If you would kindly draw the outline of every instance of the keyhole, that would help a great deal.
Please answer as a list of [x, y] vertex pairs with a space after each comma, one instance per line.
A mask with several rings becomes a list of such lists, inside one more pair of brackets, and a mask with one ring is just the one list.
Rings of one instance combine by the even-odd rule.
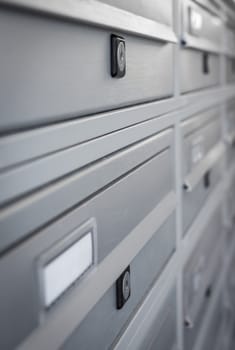
[[204, 187], [206, 188], [210, 187], [210, 181], [211, 183], [210, 178], [210, 170], [209, 170], [205, 173], [204, 178]]
[[209, 54], [205, 52], [202, 55], [203, 72], [205, 74], [209, 74]]

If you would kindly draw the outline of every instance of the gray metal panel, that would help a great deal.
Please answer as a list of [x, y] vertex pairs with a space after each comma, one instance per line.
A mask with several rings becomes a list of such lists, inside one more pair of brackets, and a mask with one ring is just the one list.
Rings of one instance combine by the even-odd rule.
[[227, 72], [227, 82], [230, 83], [234, 83], [235, 81], [235, 57], [233, 58], [227, 58], [226, 68]]
[[230, 113], [234, 113], [232, 114], [235, 115], [235, 103], [234, 99], [231, 99], [227, 101], [226, 106], [226, 112], [230, 114]]
[[[201, 294], [200, 304], [197, 305], [197, 315], [194, 320], [193, 329], [185, 329], [185, 349], [192, 349], [194, 344], [197, 343], [197, 339], [201, 331], [203, 331], [203, 321], [211, 304], [213, 298], [213, 294], [216, 292], [218, 281], [218, 275], [219, 277], [218, 271], [221, 271], [221, 267], [223, 263], [221, 252], [221, 246], [220, 249], [219, 256], [218, 253], [218, 246], [217, 251], [215, 255], [218, 254], [210, 264], [206, 278], [202, 283], [204, 285], [202, 290], [197, 294]], [[211, 288], [211, 294], [208, 298], [207, 293], [208, 288]]]
[[[154, 21], [148, 19], [123, 10], [106, 4], [96, 0], [87, 1], [79, 0], [72, 0], [68, 1], [60, 0], [53, 1], [41, 0], [34, 2], [30, 0], [1, 0], [0, 5], [11, 8], [30, 11], [37, 13], [65, 19], [70, 21], [88, 23], [99, 27], [112, 28], [115, 30], [125, 31], [133, 34], [151, 38], [158, 40], [176, 42], [177, 40], [172, 28], [164, 24]], [[167, 6], [164, 10], [169, 9]], [[162, 16], [160, 16], [161, 20], [162, 23]], [[168, 14], [167, 19], [169, 15], [169, 11]]]
[[[148, 349], [171, 350], [175, 349], [176, 343], [176, 291], [173, 287], [165, 298], [164, 302], [157, 308], [153, 305], [152, 309], [147, 312], [148, 316], [145, 317], [145, 321], [141, 328], [141, 331], [137, 331], [134, 337], [130, 333], [130, 340], [129, 349]], [[127, 327], [126, 333], [128, 333], [128, 329]], [[161, 302], [159, 299], [159, 305]], [[138, 325], [136, 325], [136, 326], [138, 330]]]
[[190, 134], [204, 126], [216, 119], [219, 119], [220, 113], [218, 106], [213, 108], [210, 108], [203, 111], [201, 111], [194, 115], [188, 115], [187, 119], [181, 123], [183, 130], [182, 129], [183, 135], [185, 137]]
[[[202, 283], [202, 287], [207, 278], [208, 271], [210, 270], [211, 261], [219, 260], [218, 257], [221, 256], [222, 249], [221, 244], [221, 237], [223, 233], [221, 219], [221, 206], [215, 212], [211, 218], [192, 254], [185, 265], [184, 271], [185, 283], [189, 282], [188, 287], [185, 291], [185, 295], [186, 297], [185, 302], [188, 307], [190, 312], [198, 301], [198, 298], [200, 298], [200, 289]], [[209, 252], [213, 249], [213, 253]]]
[[234, 223], [235, 215], [235, 178], [233, 178], [229, 185], [227, 193], [227, 207], [231, 225], [231, 229]]
[[190, 14], [189, 8], [194, 10], [201, 18], [202, 23], [201, 26], [198, 31], [196, 36], [201, 39], [201, 38], [205, 38], [216, 44], [220, 45], [221, 44], [222, 34], [222, 22], [218, 16], [214, 15], [209, 11], [208, 11], [203, 7], [202, 7], [193, 1], [189, 0], [184, 2], [185, 6], [184, 7], [184, 11], [183, 16], [185, 21], [184, 24], [184, 30], [189, 34], [194, 35], [191, 31]]
[[[43, 320], [39, 328], [32, 332], [28, 338], [21, 345], [18, 349], [32, 349], [39, 350], [42, 348], [57, 350], [88, 314], [123, 271], [143, 248], [168, 218], [175, 211], [175, 199], [173, 194], [171, 193], [148, 215], [144, 219], [141, 223], [135, 227], [105, 259], [91, 270], [89, 274], [79, 284], [75, 284], [61, 301], [58, 307], [54, 307], [48, 315], [44, 315]], [[64, 227], [70, 227], [76, 223], [78, 218], [75, 211], [74, 217], [69, 216], [58, 222], [44, 231], [44, 236], [38, 235], [32, 243], [34, 248], [37, 245], [36, 249], [43, 249], [48, 243], [44, 237], [54, 239], [56, 237], [50, 237], [50, 233], [55, 233], [58, 240], [58, 235], [65, 234]], [[33, 250], [32, 247], [23, 246], [28, 250]], [[73, 310], [79, 310], [78, 314]], [[56, 335], [51, 338], [51, 334]], [[40, 242], [36, 240], [40, 238]]]
[[[203, 234], [184, 268], [184, 277], [185, 291], [185, 304], [189, 312], [192, 307], [200, 294], [201, 293], [197, 294], [200, 284], [205, 278], [211, 257], [211, 254], [208, 254], [213, 244], [213, 249], [216, 250], [221, 233], [222, 235], [221, 212], [221, 208], [218, 208], [210, 219], [210, 221], [205, 229]], [[200, 278], [197, 281], [195, 277]]]
[[231, 56], [229, 57], [234, 57], [235, 55], [235, 30], [232, 28], [228, 26], [226, 27], [225, 46], [227, 55]]
[[[117, 310], [115, 306], [115, 285], [112, 286], [103, 297], [90, 312], [81, 324], [75, 331], [62, 348], [65, 350], [80, 348], [84, 350], [107, 349], [111, 348], [111, 345], [122, 330], [127, 327], [128, 322], [133, 316], [139, 306], [143, 301], [154, 282], [172, 253], [175, 246], [175, 218], [174, 214], [155, 234], [149, 242], [130, 264], [131, 284], [131, 297], [121, 310]], [[162, 328], [161, 331], [166, 333], [163, 339], [158, 338], [164, 343], [168, 338], [168, 342], [172, 345], [175, 341], [176, 324], [175, 323], [175, 294], [171, 295], [167, 310], [164, 310], [165, 317], [169, 323], [169, 332], [167, 332], [165, 321], [163, 325], [157, 316], [152, 327]], [[139, 349], [150, 349], [151, 341], [154, 341], [153, 336], [157, 334], [151, 328], [146, 339], [142, 339], [143, 343], [139, 345]], [[169, 346], [165, 348], [161, 347], [159, 342], [159, 349], [167, 350], [172, 348]]]
[[153, 324], [150, 327], [149, 333], [146, 334], [145, 338], [142, 338], [142, 343], [141, 341], [138, 349], [155, 350], [155, 349], [164, 350], [172, 350], [176, 349], [176, 301], [175, 296], [173, 293], [161, 311], [156, 317]]
[[235, 311], [234, 307], [235, 303], [235, 287], [234, 268], [234, 263], [235, 259], [234, 256], [234, 252], [226, 274], [225, 283], [226, 302], [227, 302], [228, 313], [227, 317], [234, 320], [235, 315]]
[[[184, 136], [182, 153], [183, 159], [183, 168], [184, 184], [188, 186], [190, 185], [193, 187], [187, 189], [190, 191], [184, 190], [183, 197], [183, 214], [182, 212], [184, 233], [186, 233], [208, 196], [213, 190], [220, 179], [222, 175], [222, 163], [221, 154], [223, 157], [223, 152], [219, 153], [214, 163], [208, 158], [218, 147], [218, 140], [221, 139], [221, 134], [220, 123], [215, 109], [204, 113], [186, 121], [181, 125], [185, 134]], [[210, 184], [207, 189], [204, 185], [204, 174], [210, 169]], [[195, 171], [196, 180], [191, 185], [190, 180], [192, 176], [192, 182]], [[196, 171], [202, 164], [202, 171]], [[204, 124], [202, 117], [206, 116]], [[207, 157], [208, 159], [208, 166], [203, 162], [207, 162]]]
[[[10, 201], [15, 198], [26, 194], [47, 184], [62, 178], [91, 164], [102, 158], [107, 157], [122, 149], [134, 144], [142, 138], [153, 134], [152, 123], [145, 123], [144, 127], [136, 126], [113, 133], [104, 136], [63, 150], [59, 152], [54, 152], [45, 157], [40, 158], [17, 167], [11, 169], [0, 174], [0, 186], [2, 190], [0, 194], [0, 204]], [[161, 133], [155, 137], [156, 153], [169, 145], [172, 131], [168, 130]]]
[[127, 328], [123, 330], [122, 335], [116, 339], [114, 346], [114, 350], [123, 350], [121, 349], [136, 350], [140, 346], [142, 341], [151, 330], [152, 325], [155, 323], [156, 317], [161, 311], [170, 295], [174, 293], [176, 280], [177, 272], [179, 266], [176, 263], [177, 258], [176, 255], [178, 254], [174, 254], [168, 263], [164, 271], [159, 277], [156, 282], [151, 289], [149, 293], [146, 297], [141, 306], [137, 311], [134, 316], [130, 321]]
[[186, 234], [188, 230], [203, 206], [208, 197], [212, 193], [216, 186], [219, 182], [221, 178], [221, 162], [218, 163], [220, 164], [216, 164], [211, 170], [210, 175], [210, 187], [205, 189], [204, 182], [204, 177], [198, 184], [193, 190], [194, 191], [188, 192], [184, 191], [183, 198], [183, 222], [184, 234]]
[[[183, 172], [185, 176], [192, 171], [197, 164], [206, 157], [206, 156], [216, 145], [220, 143], [219, 140], [221, 140], [221, 131], [220, 122], [218, 117], [218, 113], [209, 114], [209, 115], [215, 117], [206, 122], [206, 119], [204, 125], [195, 125], [197, 121], [196, 120], [198, 117], [200, 123], [200, 118], [205, 116], [206, 113], [201, 114], [196, 117], [190, 118], [189, 123], [192, 121], [190, 128], [192, 130], [185, 135], [183, 143], [183, 148], [182, 152], [183, 154]], [[187, 124], [183, 124], [183, 128], [185, 128]], [[187, 125], [187, 126], [189, 130], [189, 126]]]
[[205, 88], [211, 87], [219, 84], [219, 57], [209, 52], [209, 73], [207, 74], [203, 73], [203, 51], [196, 50], [190, 49], [182, 49], [180, 52], [180, 70], [181, 88], [181, 92], [184, 93], [200, 89]]
[[182, 21], [183, 23], [182, 28], [183, 32], [181, 36], [183, 37], [186, 47], [191, 48], [199, 49], [211, 52], [220, 52], [222, 49], [222, 28], [223, 30], [222, 22], [219, 16], [213, 14], [204, 7], [201, 6], [195, 2], [190, 0], [188, 0], [183, 2], [182, 7]]
[[213, 349], [217, 349], [219, 350], [224, 348], [218, 347], [219, 342], [222, 346], [221, 341], [221, 330], [223, 322], [223, 312], [224, 306], [223, 304], [222, 291], [219, 296], [217, 296], [216, 304], [212, 313], [211, 317], [207, 326], [207, 333], [203, 342], [202, 349], [203, 350]]
[[[76, 119], [71, 121], [58, 123], [43, 127], [15, 133], [1, 136], [0, 141], [0, 167], [1, 171], [16, 165], [33, 160], [33, 159], [49, 155], [54, 152], [66, 149], [108, 134], [119, 131], [131, 126], [136, 125], [135, 133], [135, 140], [148, 137], [153, 134], [153, 131], [163, 130], [172, 125], [172, 120], [175, 116], [171, 114], [159, 116], [180, 106], [181, 102], [172, 98], [172, 99], [163, 100], [146, 104], [134, 106], [118, 110]], [[139, 129], [137, 125], [144, 121]], [[133, 137], [129, 142], [133, 141]]]
[[216, 0], [193, 0], [197, 3], [207, 8], [208, 8], [208, 10], [219, 15], [220, 15], [220, 8], [216, 2]]
[[[52, 225], [47, 233], [43, 231], [39, 232], [24, 244], [2, 257], [0, 267], [0, 275], [5, 276], [7, 271], [7, 281], [5, 281], [0, 300], [2, 312], [1, 323], [3, 324], [1, 337], [2, 347], [7, 349], [16, 344], [32, 331], [38, 324], [41, 311], [38, 282], [35, 274], [36, 262], [40, 255], [42, 253], [71, 231], [91, 218], [95, 218], [98, 232], [97, 237], [98, 248], [97, 253], [97, 263], [100, 264], [126, 238], [130, 236], [130, 232], [141, 224], [153, 210], [157, 208], [159, 203], [163, 203], [168, 194], [172, 191], [174, 186], [172, 172], [173, 165], [172, 142], [172, 130], [167, 130], [122, 151], [113, 156], [109, 159], [92, 166], [89, 170], [75, 177], [76, 181], [72, 181], [73, 192], [76, 199], [76, 205], [89, 196], [89, 190], [93, 197], [83, 203], [74, 211], [62, 220], [60, 231]], [[45, 211], [49, 221], [54, 218], [49, 208], [62, 209], [65, 204], [63, 193], [67, 193], [68, 199], [72, 207], [67, 181], [63, 181], [60, 201], [47, 198], [44, 203], [31, 219], [32, 227], [43, 225], [43, 217], [41, 213]], [[156, 264], [160, 271], [174, 249], [175, 243], [174, 218], [171, 219], [171, 226], [163, 236], [164, 243], [159, 243], [159, 253], [156, 257], [156, 247], [152, 252], [154, 258], [161, 259], [151, 267], [156, 274]], [[23, 235], [19, 235], [19, 226], [29, 221], [29, 212], [25, 211], [25, 222], [20, 214], [19, 219], [15, 221], [15, 229], [12, 228], [12, 213], [10, 209], [8, 224], [2, 226], [2, 249], [26, 235], [27, 231], [22, 231]], [[15, 337], [5, 331], [11, 322], [19, 329]], [[26, 302], [23, 296], [27, 296], [28, 312], [24, 311], [24, 323], [20, 327], [21, 315]], [[10, 303], [18, 309], [19, 318], [15, 317], [15, 312], [9, 313], [9, 308], [5, 309]], [[28, 203], [31, 210], [34, 196], [21, 200]], [[94, 187], [102, 183], [103, 193], [95, 191]], [[106, 165], [112, 162], [113, 170], [108, 172]], [[21, 284], [22, 290], [18, 286], [19, 279], [26, 282]], [[54, 192], [58, 196], [59, 189], [57, 185]], [[78, 188], [80, 192], [80, 202], [78, 193], [73, 191]], [[9, 287], [13, 294], [6, 294]], [[46, 191], [47, 196], [51, 190], [50, 186]], [[89, 178], [89, 173], [93, 173], [95, 177]], [[106, 173], [105, 177], [101, 176], [102, 171]], [[172, 198], [168, 198], [173, 206]], [[101, 170], [99, 182], [99, 167]], [[43, 196], [40, 190], [39, 197]], [[163, 219], [165, 215], [161, 215], [161, 220]], [[143, 182], [146, 186], [140, 186]], [[6, 323], [6, 313], [8, 313], [7, 319]], [[13, 292], [17, 290], [17, 295]], [[9, 236], [10, 231], [13, 235]]]
[[[98, 209], [94, 205], [94, 216], [97, 209], [102, 213], [104, 209], [111, 210], [110, 203], [117, 204], [118, 199], [123, 202], [117, 211], [126, 218], [125, 208], [127, 204], [126, 200], [129, 201], [133, 200], [130, 208], [137, 204], [134, 200], [135, 195], [140, 207], [140, 212], [135, 208], [141, 217], [144, 217], [152, 205], [156, 205], [173, 187], [172, 161], [173, 157], [173, 150], [168, 144], [172, 142], [170, 130], [141, 142], [97, 163], [90, 167], [74, 174], [69, 177], [19, 201], [10, 206], [5, 208], [0, 215], [1, 233], [1, 250], [6, 248], [13, 243], [20, 240], [33, 231], [64, 212], [82, 202], [88, 197], [101, 190], [102, 188], [107, 187], [106, 191], [96, 197], [95, 201], [100, 199]], [[144, 188], [139, 185], [147, 182], [148, 186]], [[104, 193], [108, 201], [106, 202], [101, 198]], [[148, 209], [144, 206], [152, 201], [152, 203]], [[108, 186], [116, 181], [115, 186]], [[143, 201], [146, 195], [146, 203]], [[116, 202], [112, 200], [112, 198], [116, 198]], [[118, 214], [116, 218], [118, 221]]]
[[226, 105], [226, 111], [225, 130], [225, 141], [227, 145], [227, 160], [226, 158], [228, 168], [234, 163], [235, 157], [235, 104], [233, 100], [229, 100]]
[[220, 337], [220, 342], [218, 342], [218, 347], [216, 347], [216, 350], [225, 349], [230, 349], [229, 346], [230, 344], [234, 345], [233, 338], [234, 334], [233, 329], [234, 331], [234, 316], [232, 311], [229, 307], [224, 304], [223, 311], [223, 323], [221, 332]]
[[226, 239], [226, 246], [228, 249], [231, 245], [233, 241], [234, 235], [234, 229], [235, 209], [235, 179], [231, 178], [228, 182], [226, 182], [225, 196], [225, 200], [224, 207], [225, 205], [226, 214], [224, 222], [224, 226]]
[[[234, 314], [235, 302], [235, 281], [234, 270], [235, 256], [234, 253], [227, 273], [226, 283], [226, 287], [228, 296], [228, 299], [230, 306]], [[234, 315], [235, 317], [235, 314]]]
[[[191, 349], [194, 343], [200, 329], [201, 321], [206, 310], [210, 299], [205, 294], [208, 287], [214, 289], [219, 268], [221, 264], [221, 255], [222, 250], [220, 245], [221, 239], [220, 239], [222, 232], [222, 223], [221, 208], [218, 208], [211, 218], [209, 223], [206, 228], [202, 237], [189, 260], [185, 266], [184, 271], [184, 310], [185, 318], [192, 322], [192, 328], [185, 327], [185, 345], [186, 349]], [[213, 254], [210, 253], [213, 246]]]
[[[1, 345], [5, 350], [14, 346], [33, 330], [38, 325], [41, 318], [43, 318], [43, 325], [50, 335], [50, 321], [57, 335], [54, 342], [61, 341], [59, 334], [71, 333], [78, 324], [81, 317], [81, 306], [76, 303], [82, 303], [84, 317], [99, 299], [99, 293], [105, 293], [122, 271], [122, 265], [130, 263], [146, 244], [150, 260], [141, 258], [138, 264], [137, 270], [141, 271], [139, 264], [144, 265], [149, 268], [149, 274], [146, 272], [146, 283], [150, 285], [153, 278], [159, 273], [174, 250], [175, 244], [174, 215], [167, 222], [165, 227], [157, 233], [158, 228], [163, 224], [172, 211], [163, 206], [161, 210], [158, 206], [152, 215], [154, 219], [152, 224], [147, 216], [137, 225], [138, 217], [133, 231], [128, 226], [129, 217], [114, 215], [115, 209], [106, 208], [104, 217], [102, 209], [100, 207], [100, 218], [97, 211], [94, 217], [96, 221], [98, 250], [97, 255], [97, 265], [80, 285], [76, 285], [54, 306], [50, 312], [44, 314], [44, 310], [40, 303], [41, 299], [40, 290], [40, 276], [38, 268], [38, 260], [43, 253], [80, 226], [84, 227], [84, 217], [92, 218], [92, 208], [79, 208], [42, 231], [8, 254], [1, 258], [0, 271], [0, 276], [8, 276], [3, 282], [1, 290], [0, 307], [2, 311], [0, 316], [2, 327], [0, 328], [1, 334]], [[69, 307], [72, 302], [79, 308], [79, 314], [70, 315]], [[7, 331], [10, 324], [19, 329], [15, 337]], [[66, 330], [63, 317], [65, 317], [66, 325], [75, 324]], [[123, 238], [125, 238], [115, 249], [115, 243]], [[110, 251], [107, 252], [107, 236], [108, 238]], [[69, 311], [70, 321], [66, 319], [66, 315]], [[47, 338], [42, 335], [43, 341], [49, 342]], [[95, 291], [92, 284], [89, 289], [89, 283], [96, 285]], [[139, 286], [136, 291], [138, 294], [141, 290]], [[97, 283], [100, 283], [102, 277], [102, 282], [98, 289]], [[61, 322], [63, 326], [63, 333], [60, 328]], [[13, 304], [12, 311], [8, 306]], [[22, 314], [24, 314], [24, 322], [22, 322]], [[152, 238], [152, 244], [147, 243]], [[108, 270], [102, 273], [102, 268]], [[81, 212], [85, 209], [86, 215]], [[107, 232], [103, 231], [106, 225]], [[95, 296], [95, 302], [91, 300]], [[80, 235], [84, 234], [81, 229]], [[171, 204], [173, 199], [169, 198]], [[11, 289], [11, 293], [6, 292]], [[17, 315], [14, 310], [18, 310]], [[53, 321], [57, 322], [53, 326]], [[126, 204], [123, 204], [124, 210]]]
[[[1, 128], [40, 124], [85, 115], [90, 113], [112, 109], [173, 95], [173, 48], [171, 44], [149, 40], [128, 35], [124, 35], [126, 42], [127, 67], [126, 76], [121, 79], [112, 78], [110, 72], [110, 36], [114, 30], [105, 30], [78, 24], [50, 19], [40, 16], [1, 10], [0, 16], [1, 46], [3, 54], [0, 70], [1, 79], [0, 90], [1, 119], [0, 124]], [[24, 70], [27, 63], [28, 70]]]
[[[231, 167], [230, 166], [233, 162], [235, 158], [235, 149], [234, 145], [232, 145], [231, 146], [230, 141], [227, 146], [227, 156], [226, 154], [227, 162], [227, 168]], [[234, 138], [234, 136], [231, 137]]]
[[[202, 350], [204, 342], [207, 337], [209, 333], [210, 324], [212, 316], [214, 312], [219, 306], [219, 299], [223, 290], [225, 281], [225, 277], [227, 273], [229, 265], [230, 265], [232, 256], [234, 251], [234, 241], [227, 251], [226, 257], [223, 258], [221, 266], [223, 268], [217, 267], [217, 275], [219, 276], [214, 293], [213, 293], [210, 304], [203, 320], [202, 323], [201, 331], [198, 337], [195, 345], [194, 350]], [[215, 347], [216, 350], [224, 349], [228, 349], [227, 342], [222, 342], [222, 346], [219, 339], [217, 339], [217, 343]], [[223, 235], [221, 241], [222, 251], [223, 255], [225, 251], [223, 245]], [[216, 338], [221, 336], [221, 331], [215, 335], [215, 339]], [[229, 332], [229, 329], [222, 335], [226, 336]], [[224, 299], [224, 309], [226, 306], [226, 299]], [[231, 341], [231, 333], [229, 336], [230, 339], [225, 340]], [[221, 315], [221, 321], [225, 318]], [[221, 347], [218, 346], [220, 342]], [[223, 295], [224, 297], [224, 292]]]

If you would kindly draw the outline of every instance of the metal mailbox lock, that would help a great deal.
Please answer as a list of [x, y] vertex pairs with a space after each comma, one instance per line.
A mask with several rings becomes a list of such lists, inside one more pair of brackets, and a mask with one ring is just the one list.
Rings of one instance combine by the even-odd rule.
[[129, 299], [131, 292], [130, 270], [130, 267], [129, 265], [116, 281], [116, 293], [117, 309], [121, 309], [127, 301]]
[[208, 74], [210, 73], [209, 64], [209, 54], [206, 52], [205, 51], [202, 55], [203, 72], [204, 74]]
[[205, 173], [204, 178], [204, 186], [205, 188], [209, 188], [210, 186], [211, 178], [210, 180], [211, 174], [210, 170], [209, 170]]
[[125, 76], [126, 70], [126, 52], [125, 39], [122, 37], [114, 35], [111, 35], [111, 75], [112, 77], [121, 78]]
[[213, 286], [209, 285], [206, 290], [205, 292], [205, 296], [208, 300], [211, 296], [212, 294], [212, 287]]
[[182, 37], [180, 42], [183, 47], [187, 45], [187, 41], [183, 38]]
[[184, 322], [185, 327], [188, 329], [192, 329], [194, 326], [194, 325], [190, 317], [186, 316]]

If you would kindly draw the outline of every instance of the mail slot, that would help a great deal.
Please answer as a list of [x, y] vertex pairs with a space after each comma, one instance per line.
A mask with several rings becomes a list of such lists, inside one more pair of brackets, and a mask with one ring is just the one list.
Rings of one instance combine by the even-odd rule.
[[191, 349], [199, 333], [203, 318], [216, 288], [216, 282], [219, 271], [221, 267], [222, 251], [221, 247], [222, 223], [222, 212], [220, 206], [212, 216], [204, 229], [200, 239], [192, 254], [186, 263], [184, 269], [184, 294], [183, 298], [184, 302], [184, 340], [186, 349]]
[[221, 130], [219, 118], [219, 111], [216, 109], [212, 109], [188, 119], [182, 123], [182, 129], [184, 137], [183, 146], [183, 220], [184, 234], [188, 230], [194, 219], [199, 212], [208, 196], [218, 182], [221, 177], [222, 165], [221, 160], [224, 153], [224, 146], [221, 140]]
[[[45, 326], [45, 331], [54, 328], [55, 340], [62, 337], [62, 330], [54, 324], [50, 326], [46, 323], [62, 317], [64, 341], [79, 327], [85, 327], [84, 336], [90, 334], [91, 324], [96, 323], [94, 336], [97, 342], [106, 342], [110, 344], [120, 331], [162, 270], [175, 249], [175, 207], [173, 159], [173, 132], [171, 127], [148, 138], [138, 142], [64, 179], [59, 182], [21, 200], [21, 205], [13, 206], [9, 213], [9, 222], [3, 215], [1, 225], [1, 249], [25, 237], [29, 237], [1, 258], [0, 274], [7, 277], [0, 290], [0, 348], [11, 349], [21, 342], [40, 325], [40, 333]], [[131, 295], [121, 311], [116, 309], [115, 292], [115, 282], [128, 265], [130, 265], [131, 285]], [[102, 322], [96, 322], [97, 318], [96, 310], [100, 310], [97, 315], [102, 315]], [[14, 336], [7, 331], [10, 326], [15, 328]], [[34, 232], [37, 226], [37, 234], [30, 237], [29, 233]], [[109, 336], [102, 333], [109, 328]], [[101, 289], [96, 290], [97, 282]], [[74, 312], [78, 306], [80, 312]], [[21, 211], [14, 214], [15, 209]], [[66, 317], [71, 320], [67, 324]], [[30, 213], [34, 208], [35, 214]], [[15, 222], [16, 229], [12, 230]], [[87, 341], [93, 340], [88, 336]], [[94, 297], [99, 299], [95, 302]]]
[[[154, 1], [146, 10], [149, 14], [162, 13], [159, 18], [159, 23], [152, 19], [132, 13], [98, 1], [94, 4], [78, 1], [75, 6], [67, 6], [65, 11], [58, 11], [58, 7], [45, 9], [51, 15], [33, 14], [29, 11], [18, 11], [10, 7], [1, 8], [0, 21], [1, 42], [2, 52], [7, 53], [11, 47], [10, 61], [6, 53], [2, 58], [2, 63], [0, 69], [1, 80], [0, 87], [0, 102], [2, 114], [0, 125], [0, 129], [31, 125], [40, 125], [55, 121], [69, 119], [97, 112], [109, 110], [148, 101], [169, 97], [173, 95], [173, 42], [177, 41], [171, 25], [172, 20], [171, 1], [166, 1], [166, 12], [162, 11], [163, 6], [159, 0], [155, 6]], [[112, 77], [110, 64], [111, 60], [111, 35], [122, 37], [125, 43], [125, 51], [126, 71], [125, 76], [119, 79]], [[30, 78], [28, 77], [25, 62], [30, 62]], [[139, 8], [138, 4], [132, 3], [133, 7]], [[38, 43], [35, 50], [35, 39]]]
[[200, 6], [197, 2], [190, 1], [185, 1], [182, 7], [182, 17], [183, 25], [181, 37], [182, 47], [180, 54], [180, 68], [181, 88], [181, 92], [184, 93], [214, 86], [219, 84], [219, 56], [222, 34], [222, 23], [220, 19], [205, 8]]

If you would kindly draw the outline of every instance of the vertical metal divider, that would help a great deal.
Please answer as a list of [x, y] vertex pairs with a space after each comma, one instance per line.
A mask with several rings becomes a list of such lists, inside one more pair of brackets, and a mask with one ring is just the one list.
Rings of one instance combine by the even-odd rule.
[[[182, 256], [181, 252], [182, 234], [182, 188], [181, 184], [182, 180], [182, 163], [181, 159], [182, 143], [182, 139], [180, 127], [181, 114], [180, 111], [175, 115], [174, 122], [174, 146], [175, 154], [174, 160], [175, 170], [175, 180], [176, 202], [176, 253], [177, 263], [179, 267], [178, 274], [176, 277], [177, 289], [177, 350], [184, 350], [183, 337], [183, 294], [182, 271]], [[180, 13], [182, 0], [174, 0], [173, 3], [173, 12], [174, 30], [178, 39], [177, 43], [174, 48], [174, 98], [179, 99], [180, 97], [180, 76], [179, 72], [180, 66], [180, 44], [181, 22], [181, 18]]]
[[[226, 170], [227, 158], [227, 154], [225, 151], [225, 154], [223, 158], [222, 167], [222, 179], [224, 191], [223, 190], [222, 209], [223, 226], [224, 228], [223, 232], [224, 236], [226, 234], [225, 229], [226, 231], [226, 219], [228, 216], [226, 205], [226, 190], [225, 192], [226, 186], [227, 173]], [[226, 36], [225, 25], [223, 28], [221, 41], [220, 64], [220, 86], [222, 90], [225, 86], [225, 82], [226, 66], [224, 51], [226, 41], [225, 34]], [[226, 119], [225, 102], [223, 99], [223, 103], [219, 105], [220, 111], [220, 119], [222, 134], [222, 138], [225, 143], [226, 129]], [[226, 237], [224, 237], [223, 242], [223, 264], [225, 263], [224, 258], [226, 255]], [[223, 21], [223, 14], [221, 14], [222, 19]]]
[[178, 346], [179, 350], [184, 350], [183, 337], [183, 261], [181, 251], [182, 253], [182, 237], [183, 233], [182, 222], [182, 169], [182, 158], [181, 154], [182, 146], [182, 137], [180, 125], [180, 113], [175, 119], [175, 175], [176, 197], [176, 228], [177, 240], [176, 238], [177, 259], [179, 270], [177, 278], [177, 334]]
[[[224, 187], [223, 200], [223, 225], [224, 229], [223, 233], [225, 236], [223, 242], [223, 265], [224, 275], [222, 289], [223, 307], [225, 307], [228, 302], [228, 297], [223, 287], [226, 282], [227, 271], [229, 267], [229, 261], [232, 259], [233, 249], [229, 249], [227, 238], [227, 230], [230, 229], [229, 224], [230, 226], [229, 220], [228, 203], [226, 202], [227, 190], [229, 189], [230, 179], [230, 174], [228, 164], [228, 155], [226, 151], [223, 161], [223, 183]], [[220, 80], [221, 88], [224, 89], [226, 88], [226, 44], [227, 40], [226, 35], [227, 35], [226, 30], [225, 23], [223, 28], [222, 45], [222, 51], [220, 55]], [[223, 140], [226, 146], [226, 138], [228, 130], [227, 127], [227, 113], [226, 104], [227, 100], [226, 95], [220, 108], [220, 112], [222, 133]], [[224, 325], [222, 325], [223, 329], [222, 336], [222, 344], [229, 348], [230, 340], [226, 344], [226, 339], [227, 333], [224, 334]], [[225, 10], [223, 7], [221, 16], [225, 18]], [[234, 240], [232, 240], [232, 246], [234, 246]]]

